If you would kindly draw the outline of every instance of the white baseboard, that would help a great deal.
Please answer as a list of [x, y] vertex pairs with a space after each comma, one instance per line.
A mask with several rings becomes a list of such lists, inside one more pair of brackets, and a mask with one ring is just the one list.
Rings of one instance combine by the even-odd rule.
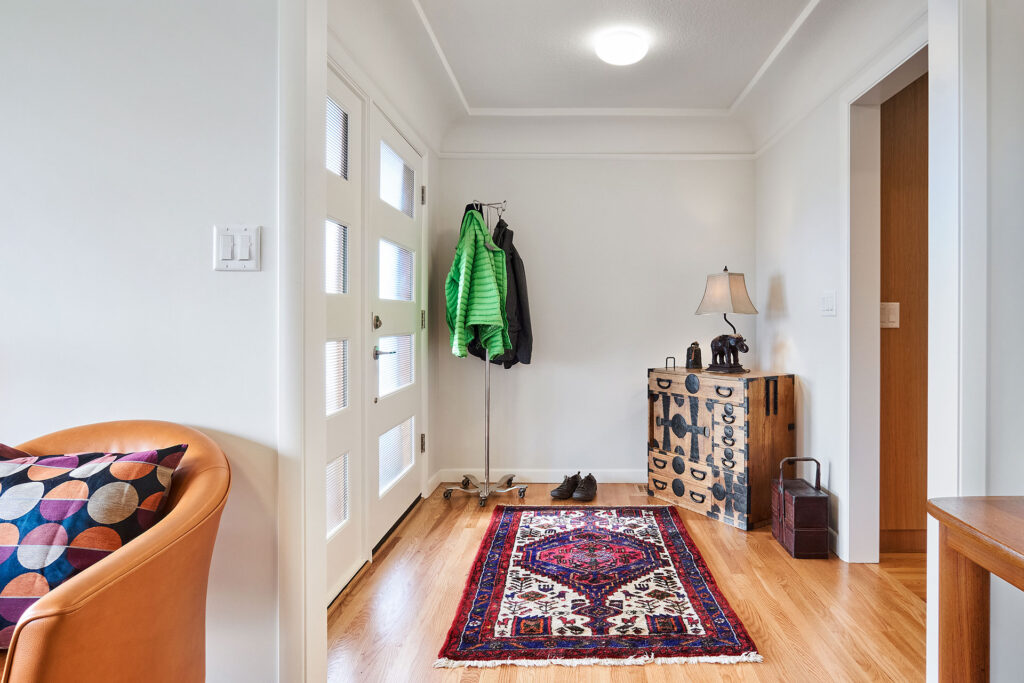
[[[647, 470], [640, 468], [634, 469], [621, 469], [595, 470], [591, 471], [599, 485], [603, 483], [628, 483], [641, 484], [647, 482]], [[427, 491], [423, 493], [429, 496], [441, 483], [452, 482], [460, 482], [464, 474], [471, 474], [479, 478], [483, 478], [483, 468], [476, 467], [463, 469], [453, 468], [439, 470], [427, 479]], [[566, 474], [574, 474], [559, 470], [535, 469], [531, 470], [513, 469], [515, 476], [515, 481], [523, 483], [552, 484], [560, 483]], [[495, 481], [508, 472], [503, 469], [494, 468], [491, 472], [491, 480]], [[587, 471], [581, 471], [582, 475], [586, 475]]]

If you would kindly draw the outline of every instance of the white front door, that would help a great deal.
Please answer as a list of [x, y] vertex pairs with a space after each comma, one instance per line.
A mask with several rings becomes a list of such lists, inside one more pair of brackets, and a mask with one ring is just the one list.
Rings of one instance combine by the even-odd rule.
[[365, 235], [366, 291], [369, 335], [364, 353], [366, 372], [366, 446], [368, 454], [367, 526], [369, 546], [376, 545], [420, 494], [422, 466], [420, 433], [424, 431], [421, 392], [423, 372], [415, 361], [423, 356], [417, 352], [425, 341], [421, 323], [422, 294], [418, 270], [423, 266], [421, 249], [423, 221], [420, 189], [424, 160], [375, 107], [370, 114], [371, 134], [367, 150], [368, 162], [367, 222]]
[[363, 196], [363, 101], [338, 76], [328, 69], [326, 112], [326, 193], [327, 212], [323, 232], [325, 313], [324, 363], [327, 531], [327, 603], [332, 600], [355, 574], [368, 556], [364, 528], [365, 511], [364, 480], [366, 457], [363, 435], [364, 406], [363, 358], [365, 354], [365, 343], [363, 306], [367, 280], [361, 257], [364, 241]]

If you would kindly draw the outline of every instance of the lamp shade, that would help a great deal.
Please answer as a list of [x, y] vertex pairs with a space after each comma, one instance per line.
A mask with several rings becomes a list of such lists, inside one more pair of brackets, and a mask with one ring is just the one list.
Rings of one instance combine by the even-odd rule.
[[749, 296], [745, 283], [744, 273], [731, 273], [726, 268], [723, 272], [708, 275], [704, 295], [695, 314], [735, 313], [740, 314], [758, 314]]

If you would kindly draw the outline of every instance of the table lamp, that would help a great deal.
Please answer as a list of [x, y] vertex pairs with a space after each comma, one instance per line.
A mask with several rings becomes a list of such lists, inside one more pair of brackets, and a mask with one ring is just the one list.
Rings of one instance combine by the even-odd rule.
[[757, 314], [758, 312], [751, 301], [745, 283], [745, 279], [743, 273], [731, 273], [726, 266], [722, 273], [708, 274], [704, 294], [696, 313], [697, 315], [722, 313], [726, 323], [732, 328], [733, 334], [723, 334], [713, 339], [711, 345], [712, 357], [707, 372], [739, 373], [748, 372], [739, 364], [739, 352], [745, 353], [750, 350], [743, 336], [737, 333], [735, 326], [728, 320], [727, 314]]

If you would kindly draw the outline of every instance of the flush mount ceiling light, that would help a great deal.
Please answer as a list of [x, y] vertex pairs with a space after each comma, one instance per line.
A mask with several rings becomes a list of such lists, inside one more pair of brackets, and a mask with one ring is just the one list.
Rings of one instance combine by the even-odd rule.
[[594, 40], [594, 48], [599, 58], [605, 62], [614, 65], [629, 65], [640, 61], [647, 53], [649, 46], [649, 40], [647, 36], [638, 31], [632, 29], [616, 28], [598, 34]]

